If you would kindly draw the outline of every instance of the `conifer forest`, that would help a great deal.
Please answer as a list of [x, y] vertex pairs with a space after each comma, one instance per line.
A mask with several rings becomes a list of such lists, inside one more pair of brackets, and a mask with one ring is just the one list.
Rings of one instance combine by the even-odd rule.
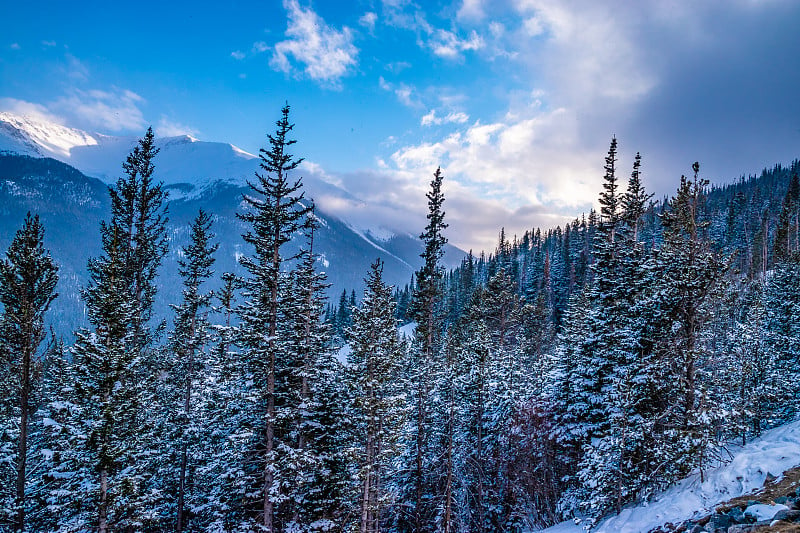
[[[68, 337], [53, 328], [47, 311], [58, 296], [59, 265], [44, 244], [46, 229], [35, 212], [26, 216], [0, 261], [0, 532], [264, 532], [454, 533], [531, 532], [577, 516], [587, 525], [648, 498], [689, 474], [726, 461], [730, 443], [744, 443], [797, 416], [800, 403], [800, 162], [774, 167], [723, 187], [709, 185], [698, 162], [675, 178], [673, 195], [656, 199], [647, 189], [647, 154], [620, 162], [615, 137], [596, 170], [603, 178], [596, 209], [562, 226], [510, 235], [498, 227], [499, 241], [491, 253], [468, 254], [454, 270], [442, 265], [448, 227], [445, 172], [431, 167], [426, 226], [419, 229], [422, 265], [404, 287], [387, 284], [380, 259], [362, 274], [366, 289], [328, 300], [326, 275], [314, 247], [320, 223], [301, 176], [302, 131], [295, 132], [287, 104], [260, 152], [260, 166], [236, 212], [242, 227], [238, 274], [216, 269], [215, 213], [200, 210], [189, 228], [189, 242], [178, 251], [183, 296], [177, 301], [161, 301], [159, 270], [170, 247], [168, 194], [159, 178], [159, 156], [151, 128], [121, 163], [120, 177], [108, 190], [111, 210], [94, 234], [103, 251], [87, 263], [89, 282], [80, 293], [86, 324]], [[168, 317], [156, 312], [159, 301], [170, 306]]]

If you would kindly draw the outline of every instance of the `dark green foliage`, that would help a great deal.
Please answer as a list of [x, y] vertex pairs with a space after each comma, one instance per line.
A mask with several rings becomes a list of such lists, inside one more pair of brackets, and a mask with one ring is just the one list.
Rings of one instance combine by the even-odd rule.
[[55, 445], [61, 450], [53, 472], [62, 481], [56, 493], [54, 509], [63, 514], [63, 527], [94, 527], [103, 532], [116, 527], [142, 527], [152, 520], [152, 502], [146, 483], [151, 465], [147, 451], [152, 428], [145, 414], [144, 406], [154, 389], [153, 367], [147, 364], [156, 354], [151, 348], [157, 334], [149, 326], [156, 291], [155, 278], [166, 249], [165, 191], [153, 179], [153, 160], [158, 150], [154, 147], [152, 128], [148, 130], [122, 166], [126, 174], [111, 190], [111, 220], [100, 224], [104, 255], [89, 262], [91, 281], [84, 293], [88, 318], [93, 330], [79, 330], [73, 352], [73, 386], [64, 392], [67, 401], [53, 407], [61, 424]]
[[[297, 396], [297, 384], [294, 380], [297, 369], [306, 365], [297, 349], [296, 320], [305, 313], [297, 309], [298, 299], [292, 276], [285, 269], [297, 256], [283, 256], [285, 246], [306, 223], [311, 208], [303, 204], [302, 179], [291, 180], [289, 175], [302, 162], [287, 151], [296, 141], [289, 139], [293, 126], [289, 121], [289, 105], [283, 107], [275, 135], [268, 135], [269, 148], [260, 151], [262, 173], [257, 173], [255, 182], [250, 182], [252, 196], [244, 196], [250, 210], [238, 216], [249, 225], [243, 239], [254, 248], [251, 256], [244, 256], [241, 262], [249, 274], [244, 285], [245, 301], [238, 311], [241, 322], [239, 332], [246, 382], [251, 383], [245, 393], [246, 405], [241, 423], [247, 428], [250, 441], [246, 446], [243, 468], [247, 475], [242, 520], [252, 523], [259, 521], [266, 531], [275, 531], [301, 519], [296, 495], [298, 475], [304, 476], [313, 466], [302, 463], [310, 457], [293, 457], [293, 451], [302, 448], [297, 424], [303, 424], [293, 414], [302, 398]], [[317, 311], [313, 311], [314, 315], [303, 319], [316, 324]], [[310, 285], [301, 289], [316, 293], [317, 289]]]
[[[724, 440], [743, 441], [797, 414], [800, 311], [797, 220], [800, 204], [798, 165], [774, 168], [724, 188], [710, 190], [694, 164], [694, 178], [682, 177], [675, 196], [654, 203], [644, 189], [640, 154], [623, 193], [617, 178], [617, 141], [610, 141], [598, 209], [559, 227], [513, 235], [502, 229], [494, 252], [466, 258], [451, 272], [441, 266], [446, 245], [441, 170], [437, 168], [430, 186], [422, 266], [406, 286], [393, 292], [380, 261], [373, 263], [359, 307], [352, 289], [326, 303], [327, 278], [316, 270], [315, 232], [322, 231], [294, 173], [301, 161], [290, 154], [292, 129], [286, 106], [239, 213], [248, 253], [240, 260], [245, 279], [226, 272], [214, 293], [211, 216], [200, 211], [177, 263], [183, 282], [181, 300], [173, 300], [174, 326], [165, 342], [155, 321], [157, 273], [167, 248], [165, 190], [153, 180], [154, 139], [150, 130], [124, 163], [125, 175], [110, 192], [111, 218], [101, 225], [102, 254], [91, 262], [84, 298], [89, 325], [68, 351], [54, 335], [43, 360], [37, 347], [45, 336], [42, 316], [53, 297], [56, 267], [44, 251], [39, 220], [29, 217], [0, 267], [0, 370], [0, 470], [4, 528], [26, 511], [29, 530], [280, 532], [344, 531], [387, 532], [526, 531], [583, 512], [589, 523], [664, 488], [694, 468], [703, 473]], [[15, 508], [16, 442], [21, 414], [31, 419], [29, 456], [41, 458], [22, 487], [26, 506]], [[31, 288], [30, 336], [22, 335], [19, 281], [27, 276]], [[398, 321], [415, 323], [410, 344], [397, 331]]]
[[413, 359], [410, 366], [412, 389], [413, 420], [411, 424], [409, 446], [404, 457], [406, 478], [401, 485], [404, 500], [409, 501], [409, 508], [397, 517], [400, 530], [420, 533], [432, 527], [438, 503], [434, 477], [430, 463], [438, 454], [429, 448], [432, 418], [430, 395], [434, 386], [434, 369], [441, 354], [442, 321], [443, 307], [442, 290], [443, 269], [440, 263], [447, 240], [442, 233], [446, 226], [443, 209], [444, 197], [441, 189], [443, 177], [441, 169], [437, 167], [430, 185], [430, 190], [426, 195], [428, 202], [427, 226], [420, 236], [425, 246], [422, 256], [424, 266], [415, 274], [416, 287], [411, 302], [411, 316], [416, 323], [414, 336]]
[[205, 458], [202, 447], [202, 427], [196, 407], [198, 395], [206, 394], [207, 371], [209, 367], [206, 356], [206, 346], [210, 339], [209, 325], [207, 316], [212, 296], [211, 292], [202, 292], [201, 288], [213, 274], [214, 253], [218, 250], [218, 244], [212, 244], [215, 235], [211, 232], [212, 219], [209, 214], [201, 210], [190, 226], [190, 243], [182, 249], [182, 257], [179, 261], [181, 275], [183, 279], [183, 301], [175, 307], [174, 330], [170, 336], [170, 355], [165, 370], [169, 375], [162, 397], [167, 400], [161, 407], [165, 414], [163, 427], [159, 428], [164, 454], [169, 459], [163, 466], [162, 489], [165, 495], [176, 495], [167, 507], [175, 506], [175, 512], [164, 517], [167, 524], [175, 521], [177, 532], [190, 528], [190, 516], [186, 507], [194, 507], [203, 501], [203, 496], [193, 482], [194, 473]]
[[21, 229], [17, 231], [4, 259], [0, 263], [0, 303], [2, 310], [0, 317], [0, 446], [0, 496], [0, 527], [22, 531], [26, 530], [26, 512], [32, 507], [28, 501], [29, 463], [31, 434], [40, 429], [29, 427], [36, 404], [43, 399], [36, 397], [40, 386], [42, 363], [38, 349], [45, 336], [44, 316], [56, 295], [55, 290], [58, 279], [57, 268], [43, 244], [44, 229], [37, 217], [28, 213]]
[[348, 387], [352, 402], [350, 411], [353, 442], [353, 455], [358, 474], [357, 501], [354, 512], [358, 514], [359, 531], [373, 533], [384, 531], [387, 524], [387, 509], [392, 505], [403, 504], [391, 500], [387, 479], [391, 479], [394, 459], [399, 450], [399, 443], [405, 412], [405, 390], [407, 381], [402, 372], [404, 365], [404, 348], [399, 338], [391, 287], [386, 286], [382, 279], [382, 262], [376, 261], [368, 275], [361, 307], [353, 309], [353, 325], [347, 331], [352, 349], [346, 372]]

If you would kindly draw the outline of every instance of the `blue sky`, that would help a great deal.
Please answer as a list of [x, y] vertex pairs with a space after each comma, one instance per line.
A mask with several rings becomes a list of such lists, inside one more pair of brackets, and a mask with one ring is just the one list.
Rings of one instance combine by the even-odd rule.
[[516, 233], [538, 224], [547, 228], [587, 209], [598, 195], [605, 152], [612, 134], [619, 138], [622, 175], [627, 176], [635, 151], [642, 152], [646, 186], [660, 195], [670, 194], [693, 161], [700, 160], [703, 174], [717, 184], [800, 156], [800, 3], [787, 0], [730, 0], [725, 2], [540, 0], [421, 2], [386, 0], [348, 2], [289, 0], [281, 2], [7, 2], [3, 9], [6, 22], [0, 42], [0, 109], [40, 115], [93, 132], [138, 135], [151, 123], [163, 135], [190, 133], [201, 139], [227, 141], [253, 153], [262, 146], [284, 100], [291, 103], [299, 154], [309, 161], [306, 171], [324, 173], [375, 206], [359, 216], [384, 218], [415, 233], [424, 221], [424, 191], [437, 164], [443, 166], [451, 240], [462, 247], [490, 248], [501, 225]]

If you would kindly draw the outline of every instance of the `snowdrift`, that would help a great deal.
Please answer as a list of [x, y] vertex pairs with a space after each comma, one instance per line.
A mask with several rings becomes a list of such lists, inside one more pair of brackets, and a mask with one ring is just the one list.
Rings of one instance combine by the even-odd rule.
[[[766, 431], [761, 437], [744, 446], [731, 448], [733, 460], [719, 467], [705, 470], [705, 481], [701, 484], [699, 472], [693, 474], [657, 496], [648, 503], [624, 509], [619, 515], [608, 518], [591, 530], [597, 533], [645, 533], [668, 522], [676, 523], [695, 517], [701, 517], [713, 511], [715, 506], [732, 498], [748, 494], [763, 486], [768, 473], [776, 476], [793, 467], [800, 465], [800, 420]], [[548, 533], [577, 533], [583, 531], [583, 525], [568, 521], [544, 530]]]

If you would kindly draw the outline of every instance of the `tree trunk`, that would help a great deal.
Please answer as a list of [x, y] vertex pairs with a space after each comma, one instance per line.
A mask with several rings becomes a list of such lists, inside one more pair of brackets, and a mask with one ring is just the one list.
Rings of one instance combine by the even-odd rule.
[[99, 506], [98, 529], [98, 533], [108, 533], [108, 475], [107, 468], [103, 467], [100, 473], [100, 491]]
[[184, 512], [186, 485], [186, 476], [188, 460], [188, 445], [186, 433], [190, 422], [190, 416], [192, 389], [192, 378], [194, 370], [194, 346], [196, 331], [197, 307], [192, 307], [193, 313], [189, 333], [190, 343], [188, 357], [188, 364], [186, 370], [186, 380], [183, 428], [181, 458], [179, 470], [179, 489], [177, 505], [177, 521], [176, 532], [181, 533], [185, 525]]
[[444, 533], [451, 533], [452, 523], [452, 510], [453, 476], [454, 465], [453, 464], [453, 448], [454, 444], [453, 440], [454, 424], [454, 403], [452, 387], [452, 381], [449, 393], [448, 435], [446, 487], [445, 492], [445, 512], [443, 522], [443, 529]]
[[[185, 434], [188, 426], [190, 405], [191, 401], [191, 374], [187, 372], [187, 378], [185, 400], [185, 415], [186, 417], [184, 431], [182, 438], [182, 445], [179, 478], [179, 489], [177, 505], [177, 523], [176, 532], [181, 533], [185, 525], [184, 516], [184, 506], [186, 486], [186, 477], [188, 458], [188, 445]], [[190, 365], [193, 365], [193, 357], [190, 356]]]
[[20, 400], [21, 417], [20, 422], [20, 432], [18, 446], [18, 455], [16, 489], [16, 527], [18, 531], [25, 531], [25, 495], [28, 427], [29, 409], [29, 399], [31, 384], [30, 368], [31, 364], [31, 351], [33, 344], [32, 333], [27, 335], [27, 346], [23, 347], [22, 376]]
[[478, 390], [477, 434], [475, 467], [477, 471], [478, 483], [476, 501], [477, 513], [477, 520], [478, 522], [476, 532], [481, 533], [484, 531], [484, 524], [485, 520], [484, 513], [484, 494], [482, 464], [483, 466], [483, 428], [484, 406], [484, 385], [486, 354], [482, 346], [480, 365], [480, 382]]
[[372, 455], [373, 444], [372, 443], [372, 430], [368, 427], [368, 435], [366, 447], [365, 468], [365, 473], [363, 482], [360, 533], [369, 533], [372, 522], [371, 512], [372, 488], [372, 469], [374, 465], [374, 461]]
[[[278, 284], [280, 273], [280, 227], [276, 225], [273, 237], [272, 262], [272, 285], [270, 289], [269, 312], [269, 339], [268, 343], [269, 359], [267, 388], [266, 451], [265, 449], [266, 458], [264, 470], [264, 491], [263, 522], [267, 533], [273, 533], [273, 503], [270, 496], [271, 489], [274, 482], [273, 465], [274, 436], [275, 400], [275, 368], [276, 364], [275, 351], [275, 337], [277, 333], [278, 301]], [[278, 212], [282, 200], [282, 196], [276, 196], [275, 208]], [[278, 179], [282, 179], [282, 175], [279, 173]]]
[[[274, 351], [271, 348], [270, 352], [270, 364], [267, 387], [268, 400], [267, 413], [266, 442], [266, 458], [264, 472], [264, 504], [263, 508], [264, 516], [263, 522], [267, 532], [273, 533], [273, 504], [270, 497], [270, 493], [274, 480], [274, 476], [272, 470], [272, 454], [274, 447], [274, 424], [275, 404], [274, 400], [275, 380], [275, 360]], [[274, 347], [274, 342], [270, 341], [270, 348]], [[275, 328], [271, 326], [271, 329], [274, 333]]]
[[416, 446], [416, 476], [414, 518], [414, 533], [423, 533], [421, 512], [422, 502], [422, 493], [423, 489], [422, 485], [423, 465], [422, 459], [424, 446], [423, 443], [424, 437], [423, 433], [425, 415], [424, 406], [425, 398], [423, 382], [423, 368], [418, 369], [417, 405], [417, 423]]

